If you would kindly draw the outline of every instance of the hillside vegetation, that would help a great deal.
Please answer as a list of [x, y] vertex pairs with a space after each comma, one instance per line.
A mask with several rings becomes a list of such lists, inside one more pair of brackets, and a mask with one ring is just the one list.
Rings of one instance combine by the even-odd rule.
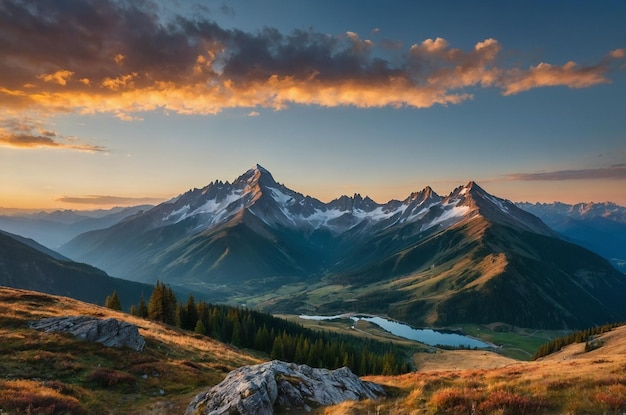
[[[267, 355], [254, 355], [204, 336], [71, 299], [15, 289], [0, 288], [0, 412], [10, 414], [181, 414], [196, 394], [221, 381], [229, 371], [244, 365], [255, 364], [268, 359]], [[583, 343], [569, 345], [557, 352], [532, 362], [520, 362], [485, 351], [438, 351], [434, 353], [418, 353], [414, 359], [418, 372], [393, 376], [371, 376], [363, 378], [383, 385], [390, 397], [377, 401], [348, 402], [332, 407], [313, 408], [312, 414], [363, 414], [367, 413], [394, 414], [549, 414], [556, 413], [579, 414], [618, 414], [626, 410], [626, 325], [598, 335], [592, 351]], [[71, 335], [43, 333], [29, 328], [28, 322], [42, 318], [62, 315], [83, 315], [120, 319], [137, 325], [147, 344], [142, 352], [107, 348], [99, 344], [76, 340]]]
[[463, 369], [455, 369], [445, 353], [432, 355], [432, 359], [417, 372], [392, 377], [374, 376], [363, 378], [386, 386], [392, 395], [384, 401], [347, 402], [337, 406], [320, 409], [318, 414], [333, 415], [352, 415], [369, 413], [414, 415], [429, 414], [472, 414], [479, 415], [528, 414], [622, 414], [626, 409], [626, 326], [621, 326], [597, 337], [600, 346], [594, 350], [585, 352], [585, 343], [572, 344], [553, 354], [533, 362], [501, 362], [504, 367], [479, 369], [467, 368], [467, 362], [480, 360], [482, 352], [454, 351], [455, 355], [462, 352], [465, 361]]
[[[260, 363], [262, 359], [209, 338], [97, 306], [65, 298], [16, 289], [0, 288], [0, 393], [0, 413], [19, 414], [144, 414], [183, 413], [187, 405], [196, 393], [221, 381], [228, 372], [243, 365]], [[81, 315], [120, 319], [136, 325], [148, 344], [142, 352], [125, 349], [108, 348], [99, 344], [80, 341], [70, 335], [45, 333], [28, 328], [28, 322], [42, 318], [63, 315]]]

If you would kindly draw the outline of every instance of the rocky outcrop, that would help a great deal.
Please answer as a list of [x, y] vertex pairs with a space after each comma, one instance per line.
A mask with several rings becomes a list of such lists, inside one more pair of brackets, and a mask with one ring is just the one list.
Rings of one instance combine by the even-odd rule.
[[258, 365], [241, 367], [229, 373], [221, 383], [195, 397], [186, 410], [185, 415], [219, 415], [236, 413], [242, 415], [273, 415], [275, 407], [290, 408], [300, 408], [308, 411], [313, 407], [333, 405], [348, 400], [375, 399], [385, 395], [383, 388], [377, 384], [362, 381], [346, 367], [336, 370], [318, 369], [275, 360]]
[[84, 316], [69, 317], [60, 317], [48, 318], [36, 321], [30, 323], [30, 327], [39, 330], [47, 332], [63, 332], [70, 333], [80, 339], [100, 343], [108, 347], [118, 347], [116, 348], [128, 347], [140, 352], [145, 347], [145, 341], [138, 331], [137, 327], [132, 324], [111, 318], [104, 320], [92, 317]]

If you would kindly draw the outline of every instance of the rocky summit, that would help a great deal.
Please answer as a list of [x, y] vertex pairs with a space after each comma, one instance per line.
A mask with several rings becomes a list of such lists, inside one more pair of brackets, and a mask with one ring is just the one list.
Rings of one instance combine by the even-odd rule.
[[80, 339], [87, 341], [97, 342], [109, 347], [115, 347], [119, 348], [126, 347], [131, 348], [137, 351], [141, 351], [145, 345], [145, 341], [138, 331], [137, 327], [132, 324], [111, 318], [103, 320], [96, 318], [81, 316], [70, 316], [68, 317], [60, 317], [48, 318], [36, 321], [30, 323], [30, 327], [39, 330], [47, 332], [60, 332], [69, 333]]
[[221, 383], [196, 396], [187, 409], [184, 415], [216, 415], [236, 413], [243, 415], [273, 415], [275, 408], [300, 408], [308, 411], [313, 407], [333, 405], [348, 400], [375, 399], [385, 395], [383, 388], [377, 384], [362, 381], [346, 367], [335, 370], [320, 369], [275, 360], [266, 363], [239, 368], [229, 373]]

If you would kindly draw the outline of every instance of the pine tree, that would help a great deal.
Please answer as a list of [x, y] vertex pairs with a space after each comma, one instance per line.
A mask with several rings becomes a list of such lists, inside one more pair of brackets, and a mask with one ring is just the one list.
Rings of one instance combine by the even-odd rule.
[[195, 300], [192, 294], [190, 294], [186, 304], [184, 306], [180, 305], [183, 309], [179, 311], [180, 319], [180, 324], [181, 328], [188, 330], [193, 330], [195, 327], [199, 317], [198, 309], [196, 305]]
[[157, 281], [154, 289], [149, 301], [148, 308], [148, 318], [152, 320], [159, 321], [171, 325], [177, 325], [179, 324], [177, 316], [177, 300], [173, 291], [169, 286], [166, 287], [164, 283]]
[[164, 322], [165, 311], [164, 309], [165, 301], [165, 288], [163, 284], [159, 281], [157, 281], [155, 287], [149, 300], [148, 309], [148, 318], [152, 320]]
[[175, 326], [180, 326], [180, 323], [177, 318], [177, 300], [174, 293], [172, 289], [168, 286], [165, 290], [165, 297], [164, 312], [165, 316], [164, 321], [167, 324]]
[[137, 312], [139, 317], [146, 318], [148, 318], [148, 307], [145, 300], [143, 292], [142, 292]]
[[135, 305], [131, 305], [130, 310], [130, 315], [135, 316], [139, 315], [137, 313], [137, 309]]
[[113, 310], [122, 311], [122, 307], [118, 294], [116, 290], [114, 290], [112, 295], [106, 297], [104, 306], [106, 307]]
[[194, 329], [194, 332], [198, 334], [206, 335], [206, 329], [201, 319], [199, 319]]

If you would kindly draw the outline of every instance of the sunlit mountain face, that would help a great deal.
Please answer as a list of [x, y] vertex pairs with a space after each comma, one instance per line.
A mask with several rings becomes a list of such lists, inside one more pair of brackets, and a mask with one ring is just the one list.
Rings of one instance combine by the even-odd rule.
[[[194, 189], [106, 229], [84, 233], [62, 247], [61, 252], [69, 257], [99, 266], [113, 275], [144, 282], [159, 280], [220, 294], [223, 300], [246, 299], [274, 311], [350, 311], [385, 313], [418, 324], [447, 324], [455, 322], [505, 321], [521, 326], [562, 327], [580, 325], [617, 317], [622, 311], [615, 293], [626, 293], [623, 276], [597, 255], [563, 240], [538, 218], [508, 201], [489, 194], [474, 182], [459, 187], [446, 196], [439, 196], [429, 187], [406, 198], [381, 204], [360, 195], [344, 196], [327, 203], [294, 191], [277, 182], [265, 168], [256, 165], [231, 183], [217, 180], [200, 189]], [[590, 305], [584, 314], [577, 311], [582, 301]], [[287, 287], [298, 287], [296, 296], [288, 293]], [[328, 286], [322, 299], [316, 293]]]

